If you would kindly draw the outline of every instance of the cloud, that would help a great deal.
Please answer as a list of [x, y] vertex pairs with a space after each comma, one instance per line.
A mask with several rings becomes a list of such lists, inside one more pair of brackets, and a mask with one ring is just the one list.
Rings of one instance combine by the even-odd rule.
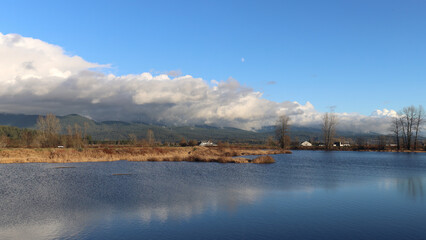
[[[290, 115], [294, 125], [320, 126], [322, 116], [310, 102], [303, 104], [287, 101], [280, 103], [264, 99], [261, 93], [240, 84], [237, 80], [230, 78], [224, 81], [210, 81], [183, 74], [179, 71], [171, 71], [165, 74], [154, 75], [150, 73], [132, 74], [119, 76], [102, 73], [98, 68], [106, 68], [110, 66], [87, 62], [79, 56], [68, 56], [61, 47], [35, 39], [13, 34], [0, 34], [0, 104], [0, 112], [39, 114], [51, 113], [62, 115], [73, 113], [89, 116], [96, 120], [110, 120], [139, 121], [177, 125], [205, 124], [219, 126], [227, 126], [245, 129], [255, 129], [274, 124], [278, 115], [285, 114]], [[389, 117], [383, 109], [370, 116], [355, 114], [339, 114], [340, 126], [354, 130], [371, 131], [384, 128], [381, 119]]]
[[245, 62], [245, 58], [241, 58], [241, 62]]
[[377, 110], [372, 113], [371, 116], [376, 116], [381, 117], [385, 116], [386, 117], [396, 117], [398, 116], [397, 112], [393, 110], [389, 110], [385, 108], [386, 109], [381, 110]]

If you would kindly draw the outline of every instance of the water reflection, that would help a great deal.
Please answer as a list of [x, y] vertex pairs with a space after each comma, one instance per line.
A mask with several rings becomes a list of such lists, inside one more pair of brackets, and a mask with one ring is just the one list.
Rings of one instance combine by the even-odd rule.
[[[43, 190], [43, 194], [49, 194], [53, 200], [46, 204], [32, 203], [26, 199], [14, 199], [17, 201], [13, 208], [2, 209], [0, 220], [2, 227], [0, 227], [0, 239], [48, 239], [55, 238], [59, 236], [72, 236], [84, 231], [87, 227], [99, 224], [108, 225], [108, 220], [112, 221], [116, 218], [130, 222], [140, 222], [145, 223], [160, 222], [164, 223], [173, 220], [187, 220], [194, 216], [209, 212], [213, 214], [218, 211], [222, 210], [227, 211], [233, 211], [241, 205], [253, 203], [262, 195], [261, 190], [255, 189], [223, 189], [217, 192], [205, 191], [192, 191], [188, 189], [179, 193], [187, 197], [181, 197], [162, 199], [157, 202], [140, 198], [138, 203], [127, 202], [123, 202], [110, 205], [100, 205], [82, 206], [90, 202], [79, 202], [83, 205], [79, 207], [74, 207], [55, 201], [62, 201], [68, 193], [57, 191], [48, 193]], [[16, 214], [18, 210], [22, 214]], [[17, 206], [25, 207], [23, 209]], [[33, 197], [41, 197], [36, 195]]]
[[[115, 167], [128, 168], [126, 171], [134, 167], [134, 163], [122, 163], [91, 166], [84, 168], [53, 170], [45, 165], [8, 166], [6, 171], [0, 168], [2, 185], [0, 185], [0, 239], [48, 239], [79, 235], [88, 231], [95, 226], [109, 227], [114, 221], [137, 223], [144, 225], [158, 222], [163, 223], [174, 221], [189, 220], [195, 216], [207, 213], [214, 215], [221, 211], [232, 212], [237, 210], [241, 206], [252, 204], [259, 200], [264, 192], [260, 189], [225, 181], [219, 184], [208, 179], [201, 180], [204, 174], [196, 174], [196, 178], [191, 174], [178, 172], [171, 176], [170, 171], [191, 170], [197, 172], [200, 166], [191, 167], [181, 170], [179, 165], [174, 169], [162, 164], [153, 165], [148, 169], [142, 168], [134, 170], [134, 174], [126, 176], [114, 176], [107, 171], [116, 171]], [[23, 173], [19, 178], [11, 177]]]
[[424, 196], [424, 179], [420, 177], [410, 177], [409, 178], [401, 179], [397, 179], [396, 181], [397, 190], [410, 198], [414, 200], [422, 200]]
[[[212, 224], [213, 228], [240, 234], [244, 237], [247, 232], [253, 231], [253, 237], [264, 237], [281, 229], [288, 234], [290, 230], [298, 234], [304, 231], [295, 231], [302, 226], [309, 225], [310, 219], [318, 234], [330, 228], [324, 218], [335, 216], [336, 229], [344, 229], [353, 224], [347, 216], [355, 215], [354, 219], [367, 217], [355, 214], [372, 212], [380, 205], [368, 205], [379, 199], [393, 200], [378, 195], [377, 187], [387, 193], [399, 192], [412, 199], [423, 199], [426, 164], [423, 157], [410, 157], [409, 163], [400, 160], [405, 155], [391, 154], [377, 155], [373, 154], [351, 153], [295, 152], [294, 154], [277, 157], [277, 163], [270, 165], [251, 165], [180, 163], [138, 163], [128, 162], [68, 164], [76, 168], [55, 168], [50, 164], [22, 164], [0, 165], [0, 239], [70, 239], [81, 238], [86, 239], [123, 238], [120, 234], [115, 237], [101, 234], [129, 232], [144, 233], [150, 238], [165, 238], [161, 233], [171, 229], [177, 223], [188, 223], [187, 228], [194, 232], [193, 226], [200, 222]], [[385, 214], [379, 220], [388, 219], [387, 214], [399, 215], [397, 204], [377, 214]], [[425, 205], [417, 206], [404, 203], [413, 212], [423, 212]], [[210, 238], [220, 238], [216, 230], [210, 232]], [[201, 232], [209, 230], [203, 225], [197, 225]], [[132, 175], [113, 175], [118, 172]], [[282, 222], [290, 227], [285, 231]], [[325, 228], [316, 227], [319, 221]], [[233, 229], [235, 225], [240, 226], [239, 230]], [[138, 238], [132, 235], [125, 238]]]

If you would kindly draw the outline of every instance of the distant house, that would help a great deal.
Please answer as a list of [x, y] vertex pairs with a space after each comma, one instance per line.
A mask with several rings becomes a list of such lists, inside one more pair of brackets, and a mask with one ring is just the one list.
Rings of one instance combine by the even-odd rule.
[[336, 142], [332, 145], [334, 146], [341, 147], [350, 147], [351, 146], [350, 143], [346, 142]]
[[216, 146], [218, 145], [214, 143], [210, 140], [208, 141], [203, 141], [198, 145], [201, 146]]
[[307, 141], [305, 141], [301, 143], [300, 146], [307, 147], [311, 147], [312, 145], [313, 144]]

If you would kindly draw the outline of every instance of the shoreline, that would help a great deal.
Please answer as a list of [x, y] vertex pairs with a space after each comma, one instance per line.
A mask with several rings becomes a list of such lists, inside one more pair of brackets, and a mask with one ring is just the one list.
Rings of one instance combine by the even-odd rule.
[[80, 149], [64, 148], [8, 148], [0, 149], [0, 164], [23, 163], [63, 163], [86, 162], [104, 162], [125, 160], [130, 161], [139, 161], [144, 162], [148, 161], [157, 162], [207, 162], [230, 163], [271, 163], [275, 162], [272, 157], [268, 158], [260, 158], [252, 159], [244, 158], [245, 155], [258, 155], [291, 154], [289, 150], [272, 149], [268, 150], [262, 149], [255, 149], [236, 147], [198, 147], [101, 147]]
[[329, 150], [316, 148], [294, 148], [289, 150], [296, 151], [327, 151], [331, 152], [335, 151], [346, 152], [385, 152], [404, 153], [426, 153], [426, 150], [403, 150], [387, 149], [382, 150], [374, 149], [333, 149]]

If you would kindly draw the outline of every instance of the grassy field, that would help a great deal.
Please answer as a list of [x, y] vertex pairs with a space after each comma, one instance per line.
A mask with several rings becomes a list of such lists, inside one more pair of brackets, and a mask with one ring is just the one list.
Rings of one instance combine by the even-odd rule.
[[182, 161], [197, 162], [243, 163], [274, 163], [273, 157], [262, 157], [252, 160], [242, 157], [246, 155], [265, 155], [285, 153], [292, 153], [287, 150], [275, 150], [277, 149], [268, 150], [238, 147], [144, 147], [134, 147], [100, 146], [76, 150], [78, 149], [40, 148], [8, 148], [0, 149], [0, 163], [58, 163], [81, 162], [98, 162], [123, 160], [134, 161], [171, 161], [178, 162]]

